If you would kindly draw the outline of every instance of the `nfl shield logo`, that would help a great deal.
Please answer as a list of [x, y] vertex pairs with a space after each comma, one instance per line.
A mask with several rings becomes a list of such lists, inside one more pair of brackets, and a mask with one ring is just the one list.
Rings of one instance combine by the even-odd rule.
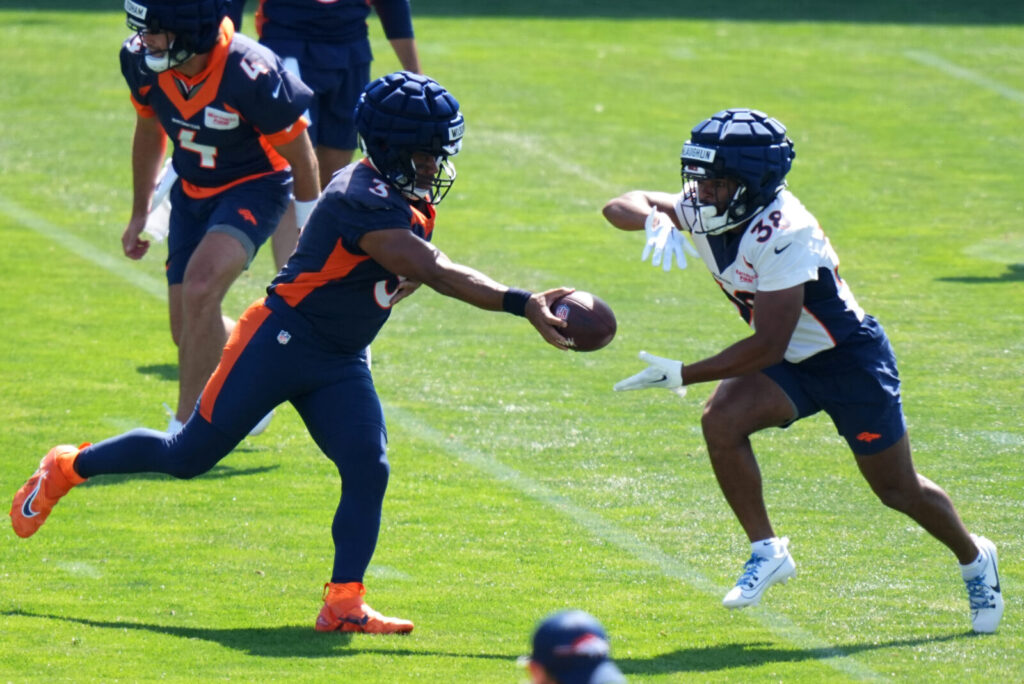
[[282, 345], [286, 345], [290, 341], [291, 337], [290, 333], [285, 330], [280, 330], [277, 336], [278, 343]]

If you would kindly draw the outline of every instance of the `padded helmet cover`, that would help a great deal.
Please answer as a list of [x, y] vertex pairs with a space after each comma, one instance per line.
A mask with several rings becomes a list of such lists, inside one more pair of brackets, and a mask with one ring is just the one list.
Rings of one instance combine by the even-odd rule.
[[[447, 163], [448, 158], [458, 153], [465, 130], [465, 122], [456, 99], [442, 86], [431, 78], [403, 70], [381, 77], [366, 87], [355, 109], [355, 123], [363, 150], [380, 173], [392, 184], [408, 194], [415, 191], [415, 171], [411, 158], [414, 152], [426, 152], [445, 163], [435, 179], [432, 201], [436, 204], [454, 181], [454, 167]], [[442, 173], [449, 170], [450, 178], [442, 178]]]

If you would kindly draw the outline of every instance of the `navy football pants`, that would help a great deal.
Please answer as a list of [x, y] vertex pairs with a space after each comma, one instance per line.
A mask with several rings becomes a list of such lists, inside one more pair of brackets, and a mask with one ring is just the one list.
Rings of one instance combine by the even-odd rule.
[[80, 475], [87, 478], [102, 474], [158, 472], [185, 479], [204, 474], [229, 453], [267, 412], [286, 400], [292, 402], [317, 445], [336, 465], [342, 480], [341, 499], [331, 528], [336, 552], [331, 582], [362, 581], [376, 545], [389, 470], [386, 454], [386, 430], [381, 406], [363, 356], [327, 352], [298, 321], [285, 320], [258, 301], [241, 316], [226, 346], [219, 365], [204, 389], [196, 409], [180, 433], [172, 436], [152, 430], [137, 429], [83, 449], [74, 466]]

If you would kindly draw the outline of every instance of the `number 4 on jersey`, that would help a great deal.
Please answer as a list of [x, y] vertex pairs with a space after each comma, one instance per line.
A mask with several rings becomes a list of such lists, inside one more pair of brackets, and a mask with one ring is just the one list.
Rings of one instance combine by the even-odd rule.
[[216, 162], [217, 148], [214, 146], [199, 144], [194, 141], [196, 133], [194, 131], [186, 129], [180, 129], [178, 136], [179, 144], [181, 148], [194, 152], [200, 155], [200, 164], [202, 168], [216, 168]]

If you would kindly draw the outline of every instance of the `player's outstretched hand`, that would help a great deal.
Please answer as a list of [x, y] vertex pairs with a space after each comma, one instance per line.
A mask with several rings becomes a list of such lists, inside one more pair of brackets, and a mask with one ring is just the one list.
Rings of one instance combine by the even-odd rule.
[[575, 288], [561, 287], [542, 292], [534, 293], [526, 304], [525, 316], [548, 343], [564, 351], [570, 348], [567, 339], [558, 331], [568, 323], [554, 315], [549, 305], [562, 297], [575, 291]]
[[654, 208], [647, 217], [644, 224], [646, 241], [641, 257], [642, 262], [651, 256], [651, 265], [655, 267], [661, 266], [665, 272], [671, 271], [673, 258], [681, 270], [687, 267], [686, 251], [696, 256], [697, 254], [684, 235], [675, 226], [671, 218], [666, 214]]
[[656, 388], [670, 389], [680, 396], [685, 396], [686, 388], [682, 384], [682, 362], [650, 354], [643, 350], [639, 354], [639, 359], [649, 364], [647, 368], [632, 376], [616, 383], [613, 388], [616, 391], [623, 391]]

